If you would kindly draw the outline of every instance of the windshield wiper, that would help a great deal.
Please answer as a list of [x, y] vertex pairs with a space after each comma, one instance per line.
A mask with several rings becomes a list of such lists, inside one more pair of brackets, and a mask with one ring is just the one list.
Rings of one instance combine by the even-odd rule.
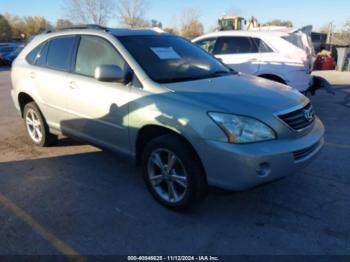
[[231, 74], [238, 74], [238, 71], [235, 70], [229, 67], [230, 68], [228, 68]]
[[222, 70], [218, 70], [206, 75], [200, 76], [191, 76], [185, 77], [171, 78], [158, 80], [159, 83], [166, 83], [181, 82], [198, 80], [217, 77], [224, 75], [227, 75], [236, 74], [238, 73], [234, 70], [233, 69], [229, 69], [229, 71]]
[[211, 74], [215, 75], [230, 74], [230, 71], [220, 70], [216, 70], [218, 71], [215, 71]]
[[234, 74], [237, 72], [235, 71], [230, 71], [232, 70], [228, 71], [222, 70], [219, 70], [215, 71], [209, 74], [204, 76], [203, 78], [207, 78], [218, 77], [224, 75], [231, 74], [229, 75]]
[[162, 78], [162, 80], [158, 80], [159, 83], [166, 83], [181, 82], [197, 80], [201, 79], [203, 78], [198, 76], [192, 77], [193, 76], [189, 77], [184, 77], [172, 78], [168, 78], [163, 80]]

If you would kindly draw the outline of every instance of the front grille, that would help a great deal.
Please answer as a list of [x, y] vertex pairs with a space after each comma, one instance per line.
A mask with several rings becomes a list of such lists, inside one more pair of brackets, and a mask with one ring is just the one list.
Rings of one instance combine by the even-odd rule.
[[295, 111], [286, 114], [280, 115], [278, 115], [278, 117], [294, 130], [298, 131], [303, 129], [309, 126], [314, 122], [315, 118], [315, 112], [310, 102], [309, 104], [308, 104], [304, 107]]
[[310, 154], [314, 152], [319, 145], [319, 142], [317, 142], [317, 143], [309, 147], [293, 152], [294, 158], [296, 160], [300, 160], [306, 157]]

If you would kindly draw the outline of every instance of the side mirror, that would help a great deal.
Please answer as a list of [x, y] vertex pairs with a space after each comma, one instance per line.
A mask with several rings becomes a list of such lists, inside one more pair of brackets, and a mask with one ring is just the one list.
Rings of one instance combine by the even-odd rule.
[[101, 65], [97, 67], [96, 67], [94, 75], [95, 79], [102, 82], [117, 82], [124, 83], [125, 81], [125, 74], [120, 67], [119, 67], [115, 65], [111, 65], [105, 64], [106, 65]]

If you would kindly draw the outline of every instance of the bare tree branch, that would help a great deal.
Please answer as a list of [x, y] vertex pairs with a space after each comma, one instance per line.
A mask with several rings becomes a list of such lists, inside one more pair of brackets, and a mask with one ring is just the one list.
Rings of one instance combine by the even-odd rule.
[[192, 8], [187, 8], [182, 10], [181, 17], [181, 35], [187, 38], [192, 39], [203, 34], [203, 24], [199, 21], [200, 16], [200, 12], [196, 9]]
[[118, 3], [118, 12], [117, 16], [121, 25], [132, 28], [140, 28], [150, 26], [150, 22], [146, 20], [145, 16], [147, 7], [148, 7], [148, 3], [144, 0], [119, 0]]
[[274, 20], [267, 22], [264, 24], [271, 26], [280, 26], [289, 27], [293, 27], [293, 23], [291, 21], [287, 20], [274, 19]]
[[112, 17], [115, 11], [115, 0], [62, 0], [62, 7], [64, 10], [66, 17], [76, 24], [100, 24], [98, 25], [106, 26], [108, 22]]
[[3, 15], [10, 25], [12, 30], [12, 37], [15, 38], [21, 38], [21, 34], [23, 33], [24, 23], [23, 19], [21, 17], [14, 15], [13, 15], [9, 13], [6, 13]]

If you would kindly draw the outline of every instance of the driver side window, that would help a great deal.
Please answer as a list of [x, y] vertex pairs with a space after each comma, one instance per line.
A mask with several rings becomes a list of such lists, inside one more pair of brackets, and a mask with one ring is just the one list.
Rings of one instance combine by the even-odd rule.
[[211, 38], [207, 39], [201, 40], [200, 41], [196, 43], [196, 44], [202, 48], [206, 51], [210, 53], [213, 53], [215, 46], [216, 42], [216, 38]]
[[74, 71], [79, 74], [87, 76], [94, 77], [95, 68], [104, 64], [112, 65], [116, 65], [124, 70], [126, 64], [124, 60], [110, 43], [106, 40], [99, 37], [93, 36], [82, 36], [79, 44], [75, 66]]

